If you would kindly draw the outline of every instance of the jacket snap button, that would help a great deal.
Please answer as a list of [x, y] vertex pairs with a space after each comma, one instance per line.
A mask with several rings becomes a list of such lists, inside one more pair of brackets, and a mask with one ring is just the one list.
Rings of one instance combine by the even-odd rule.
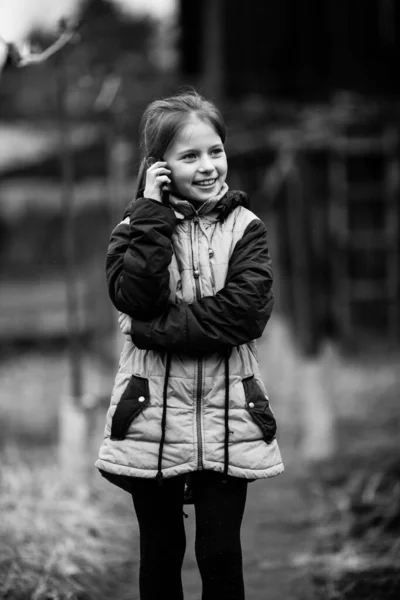
[[252, 402], [250, 402], [249, 405], [250, 408], [254, 408], [254, 403]]
[[144, 396], [140, 396], [138, 399], [139, 402], [143, 402], [145, 401], [145, 397]]
[[194, 277], [197, 278], [199, 277], [199, 270], [195, 269], [197, 270], [194, 270]]

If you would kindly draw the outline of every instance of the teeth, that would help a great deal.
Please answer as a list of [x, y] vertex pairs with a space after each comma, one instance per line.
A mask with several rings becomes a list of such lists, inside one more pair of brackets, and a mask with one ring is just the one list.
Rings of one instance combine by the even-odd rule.
[[201, 186], [206, 186], [204, 187], [211, 185], [215, 182], [215, 179], [208, 179], [210, 180], [206, 180], [199, 182], [195, 182], [195, 184]]

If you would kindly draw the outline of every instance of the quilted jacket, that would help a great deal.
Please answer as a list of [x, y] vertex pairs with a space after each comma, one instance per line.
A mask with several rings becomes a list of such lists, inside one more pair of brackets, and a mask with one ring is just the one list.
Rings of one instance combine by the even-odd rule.
[[284, 470], [276, 438], [276, 422], [258, 366], [255, 339], [261, 336], [271, 313], [273, 303], [271, 263], [265, 225], [247, 207], [247, 198], [243, 192], [229, 192], [221, 199], [210, 199], [197, 210], [187, 201], [174, 199], [166, 206], [151, 199], [141, 198], [130, 204], [121, 223], [112, 232], [107, 255], [106, 272], [110, 297], [116, 308], [132, 317], [132, 328], [123, 348], [106, 419], [104, 438], [96, 465], [105, 477], [124, 488], [130, 477], [161, 478], [206, 469], [252, 480], [276, 475]]

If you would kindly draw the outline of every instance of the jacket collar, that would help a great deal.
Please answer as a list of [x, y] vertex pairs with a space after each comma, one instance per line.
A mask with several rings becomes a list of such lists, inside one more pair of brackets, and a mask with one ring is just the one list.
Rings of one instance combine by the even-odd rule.
[[226, 183], [224, 183], [218, 195], [210, 198], [200, 205], [197, 209], [187, 200], [178, 198], [170, 193], [169, 198], [169, 203], [179, 218], [179, 217], [188, 219], [192, 219], [197, 216], [204, 216], [214, 210], [220, 201], [227, 193], [229, 188]]
[[217, 219], [223, 221], [229, 213], [233, 211], [237, 206], [241, 205], [247, 208], [249, 204], [246, 193], [239, 191], [229, 191], [226, 182], [218, 195], [207, 200], [196, 209], [188, 200], [180, 199], [172, 195], [169, 196], [169, 202], [171, 207], [175, 212], [178, 218], [191, 220], [195, 217], [203, 217], [212, 213], [217, 214]]

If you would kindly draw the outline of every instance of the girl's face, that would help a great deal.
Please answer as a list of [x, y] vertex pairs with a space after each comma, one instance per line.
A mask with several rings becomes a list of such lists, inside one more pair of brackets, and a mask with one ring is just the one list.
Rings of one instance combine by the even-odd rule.
[[164, 160], [168, 163], [168, 167], [171, 171], [171, 179], [170, 192], [175, 192], [190, 201], [204, 202], [219, 193], [227, 175], [227, 159], [221, 138], [210, 124], [194, 116], [189, 122], [182, 127], [164, 154]]

